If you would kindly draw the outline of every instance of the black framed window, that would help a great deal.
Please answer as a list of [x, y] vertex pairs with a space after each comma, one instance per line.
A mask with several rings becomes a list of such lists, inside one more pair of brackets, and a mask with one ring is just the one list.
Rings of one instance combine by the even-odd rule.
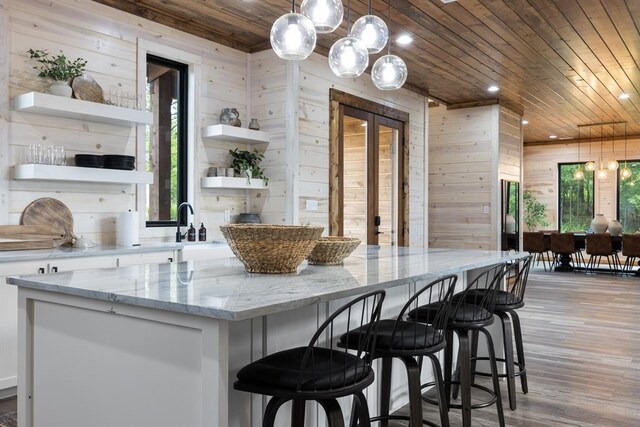
[[[558, 228], [561, 232], [576, 231], [586, 231], [590, 226], [591, 221], [594, 216], [594, 173], [585, 171], [583, 163], [562, 163], [558, 165], [558, 175], [559, 179], [558, 188]], [[584, 178], [580, 180], [574, 179], [574, 174], [580, 167], [584, 174]]]
[[[188, 65], [152, 55], [147, 55], [147, 80], [146, 91], [147, 109], [155, 114], [153, 128], [147, 127], [146, 148], [146, 171], [154, 173], [154, 183], [148, 186], [146, 201], [146, 226], [176, 226], [178, 205], [187, 200], [187, 147]], [[185, 223], [186, 218], [180, 218], [181, 225]]]
[[625, 161], [620, 161], [620, 168], [617, 175], [617, 217], [622, 226], [623, 233], [633, 233], [640, 230], [640, 160], [633, 160], [631, 161], [626, 161], [626, 166], [631, 172], [631, 176], [625, 179], [621, 179], [620, 171], [625, 165]]

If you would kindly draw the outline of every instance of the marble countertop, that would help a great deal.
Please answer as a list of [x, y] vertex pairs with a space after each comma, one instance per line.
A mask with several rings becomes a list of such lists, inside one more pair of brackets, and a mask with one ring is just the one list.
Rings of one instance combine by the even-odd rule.
[[138, 246], [102, 246], [100, 245], [90, 248], [58, 247], [50, 249], [0, 251], [0, 263], [23, 261], [56, 259], [80, 257], [108, 256], [160, 252], [160, 251], [181, 250], [189, 246], [197, 247], [204, 246], [216, 247], [226, 245], [225, 241], [212, 241], [208, 242], [164, 242], [145, 244]]
[[391, 287], [414, 280], [427, 281], [448, 274], [457, 273], [523, 257], [524, 253], [510, 254], [506, 252], [457, 249], [391, 248], [372, 246], [361, 246], [340, 266], [318, 266], [301, 264], [297, 273], [283, 274], [263, 274], [247, 273], [239, 260], [234, 257], [204, 261], [191, 261], [163, 264], [151, 264], [105, 269], [98, 269], [14, 277], [10, 277], [6, 282], [22, 287], [85, 297], [94, 299], [229, 320], [243, 320], [364, 293], [371, 290]]

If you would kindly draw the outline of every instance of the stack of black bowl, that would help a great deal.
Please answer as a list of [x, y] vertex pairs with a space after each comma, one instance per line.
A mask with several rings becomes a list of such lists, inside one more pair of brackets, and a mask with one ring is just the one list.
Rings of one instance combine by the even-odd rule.
[[99, 155], [85, 154], [75, 154], [75, 160], [76, 166], [81, 167], [100, 168], [104, 168], [104, 160], [103, 156]]
[[135, 169], [135, 156], [117, 155], [104, 155], [104, 167], [110, 169], [133, 170]]
[[81, 154], [77, 154], [75, 157], [76, 166], [80, 167], [103, 168], [126, 170], [135, 170], [135, 156], [117, 155], [103, 155]]

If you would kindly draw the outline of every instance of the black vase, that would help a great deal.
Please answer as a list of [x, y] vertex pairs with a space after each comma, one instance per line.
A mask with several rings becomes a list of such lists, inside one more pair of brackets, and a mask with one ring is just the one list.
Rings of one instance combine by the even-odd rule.
[[256, 213], [240, 213], [237, 218], [236, 223], [241, 224], [260, 224], [261, 222], [259, 215]]

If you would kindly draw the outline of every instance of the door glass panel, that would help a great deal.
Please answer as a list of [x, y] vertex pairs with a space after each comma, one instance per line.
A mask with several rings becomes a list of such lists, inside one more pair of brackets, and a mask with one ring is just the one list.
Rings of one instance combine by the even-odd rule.
[[367, 242], [367, 170], [366, 166], [367, 152], [367, 136], [368, 130], [367, 121], [357, 118], [344, 115], [343, 124], [343, 140], [344, 144], [343, 153], [343, 189], [344, 193], [343, 200], [344, 215], [343, 220], [343, 230], [344, 236], [359, 238], [363, 242]]
[[395, 226], [398, 220], [397, 215], [398, 210], [396, 205], [397, 201], [398, 188], [397, 169], [397, 154], [398, 130], [393, 128], [380, 125], [378, 129], [378, 214], [380, 217], [380, 225], [378, 228], [378, 244], [383, 246], [396, 245], [396, 239]]

